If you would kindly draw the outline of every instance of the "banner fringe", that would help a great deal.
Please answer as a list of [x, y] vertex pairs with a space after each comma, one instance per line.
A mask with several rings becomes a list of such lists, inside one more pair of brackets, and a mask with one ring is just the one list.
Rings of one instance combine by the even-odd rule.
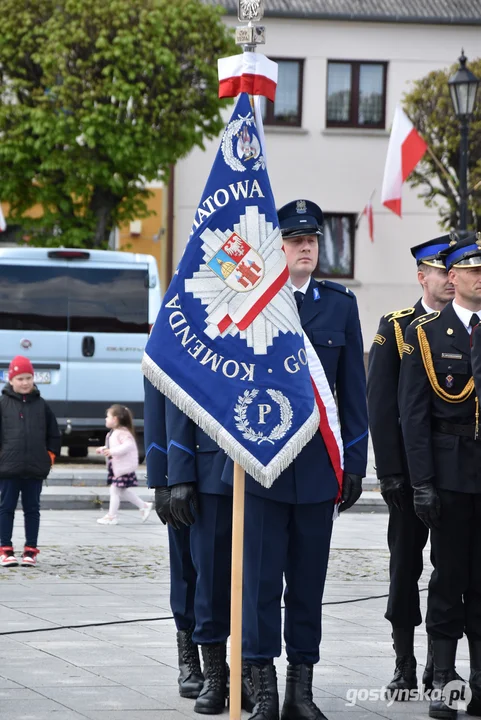
[[233, 461], [238, 463], [251, 476], [265, 488], [270, 488], [276, 479], [293, 461], [319, 428], [320, 418], [318, 409], [313, 397], [313, 412], [294, 436], [288, 441], [284, 447], [266, 467], [261, 463], [247, 450], [217, 421], [204, 409], [197, 403], [154, 362], [147, 353], [143, 353], [142, 372], [152, 385], [169, 399], [219, 445]]

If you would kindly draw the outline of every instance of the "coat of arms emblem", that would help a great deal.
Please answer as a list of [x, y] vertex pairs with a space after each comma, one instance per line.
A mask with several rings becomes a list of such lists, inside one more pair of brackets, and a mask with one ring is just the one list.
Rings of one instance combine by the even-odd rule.
[[238, 292], [244, 292], [252, 290], [259, 284], [264, 276], [264, 265], [262, 257], [244, 240], [234, 231], [206, 265], [231, 288]]

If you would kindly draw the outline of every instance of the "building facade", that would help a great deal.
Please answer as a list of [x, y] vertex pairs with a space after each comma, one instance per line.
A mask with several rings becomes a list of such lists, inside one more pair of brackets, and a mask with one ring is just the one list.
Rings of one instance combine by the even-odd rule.
[[[406, 183], [403, 189], [403, 215], [402, 220], [381, 205], [381, 188], [390, 130], [395, 107], [415, 81], [433, 70], [449, 68], [456, 61], [463, 47], [468, 60], [478, 56], [481, 19], [481, 1], [454, 2], [448, 13], [444, 0], [408, 0], [401, 5], [390, 0], [366, 3], [350, 0], [334, 3], [329, 0], [265, 0], [267, 43], [258, 49], [279, 64], [279, 80], [275, 105], [266, 104], [264, 113], [268, 168], [277, 206], [298, 198], [312, 199], [322, 207], [327, 221], [321, 246], [319, 276], [329, 277], [351, 287], [358, 299], [366, 350], [370, 346], [381, 314], [413, 304], [420, 294], [410, 247], [442, 233], [436, 211], [427, 208]], [[193, 218], [219, 144], [219, 140], [206, 144], [206, 151], [196, 149], [176, 166], [174, 188], [174, 268], [179, 260], [190, 233]], [[358, 218], [374, 190], [374, 242], [370, 241], [366, 217]], [[226, 24], [236, 26], [237, 0], [224, 0]], [[332, 10], [340, 7], [344, 14]]]

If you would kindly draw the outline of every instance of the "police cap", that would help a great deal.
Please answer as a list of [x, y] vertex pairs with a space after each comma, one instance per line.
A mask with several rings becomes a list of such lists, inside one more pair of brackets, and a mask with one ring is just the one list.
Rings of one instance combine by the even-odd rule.
[[293, 238], [306, 235], [322, 235], [323, 225], [323, 213], [321, 209], [318, 205], [311, 201], [300, 199], [286, 204], [277, 211], [280, 228], [283, 238]]
[[415, 246], [411, 248], [411, 253], [416, 260], [418, 266], [424, 264], [435, 267], [445, 268], [444, 259], [438, 254], [447, 249], [452, 238], [452, 235], [446, 234]]
[[481, 266], [481, 233], [463, 233], [463, 237], [459, 237], [453, 234], [453, 238], [450, 243], [447, 249], [442, 252], [442, 256], [447, 270], [453, 268], [461, 268]]

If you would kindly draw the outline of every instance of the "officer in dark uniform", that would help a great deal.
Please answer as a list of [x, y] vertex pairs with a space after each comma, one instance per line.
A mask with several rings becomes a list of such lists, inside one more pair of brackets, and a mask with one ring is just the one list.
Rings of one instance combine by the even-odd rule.
[[[145, 420], [146, 436], [152, 446], [152, 426], [158, 434], [162, 433], [162, 414], [165, 408], [165, 436], [163, 448], [167, 448], [167, 486], [156, 490], [156, 503], [160, 516], [169, 522], [169, 540], [171, 571], [171, 603], [178, 628], [179, 658], [182, 682], [179, 678], [181, 696], [197, 698], [193, 711], [203, 714], [220, 714], [224, 711], [228, 690], [228, 672], [226, 662], [226, 642], [230, 632], [230, 586], [232, 515], [232, 488], [220, 481], [225, 462], [225, 454], [202, 430], [171, 402], [150, 386], [146, 395]], [[247, 665], [243, 667], [242, 705], [245, 710], [252, 710], [254, 703], [250, 669]], [[201, 674], [197, 648], [200, 644], [203, 660], [203, 675]]]
[[188, 698], [197, 698], [204, 684], [197, 645], [192, 641], [192, 634], [195, 626], [194, 601], [197, 575], [191, 558], [190, 541], [190, 528], [173, 518], [170, 508], [171, 489], [168, 485], [166, 428], [165, 419], [165, 398], [145, 377], [144, 382], [145, 399], [144, 410], [144, 435], [146, 458], [148, 487], [155, 489], [155, 505], [158, 516], [164, 524], [168, 523], [170, 571], [170, 603], [177, 630], [177, 638], [179, 673], [178, 681], [180, 696]]
[[[279, 720], [279, 702], [274, 658], [281, 654], [281, 605], [284, 575], [286, 580], [284, 633], [288, 662], [285, 700], [282, 710], [282, 720], [321, 720], [325, 717], [312, 700], [313, 665], [318, 662], [321, 637], [321, 606], [328, 561], [334, 509], [339, 487], [319, 430], [293, 462], [267, 490], [246, 474], [243, 621], [243, 656], [252, 666], [257, 703], [250, 720]], [[362, 339], [356, 300], [348, 289], [329, 280], [316, 281], [311, 276], [318, 264], [319, 237], [323, 226], [322, 210], [315, 204], [304, 199], [287, 204], [277, 212], [284, 241], [287, 260], [303, 327], [320, 358], [332, 391], [336, 393], [344, 448], [344, 479], [340, 512], [351, 507], [361, 495], [366, 466], [368, 433]]]
[[[444, 261], [437, 254], [449, 246], [450, 236], [446, 235], [410, 248], [418, 266], [418, 279], [423, 289], [423, 295], [414, 306], [390, 313], [382, 317], [369, 354], [368, 379], [367, 385], [369, 420], [377, 471], [383, 497], [389, 508], [388, 539], [390, 554], [390, 583], [388, 604], [385, 618], [391, 622], [396, 658], [396, 667], [393, 679], [387, 687], [392, 690], [409, 690], [417, 687], [416, 662], [414, 655], [414, 628], [421, 624], [421, 617], [418, 582], [423, 568], [423, 552], [428, 536], [428, 529], [415, 513], [399, 419], [398, 396], [398, 384], [404, 337], [407, 326], [417, 317], [436, 310], [442, 310], [454, 296], [454, 289], [448, 279]], [[428, 656], [422, 684], [427, 688], [432, 687], [432, 658], [428, 644]]]
[[[481, 445], [479, 429], [479, 405], [474, 388], [471, 366], [470, 336], [481, 315], [481, 241], [474, 235], [460, 240], [454, 239], [444, 254], [449, 278], [455, 289], [455, 298], [441, 311], [418, 318], [406, 330], [399, 386], [400, 415], [414, 497], [415, 512], [431, 530], [431, 556], [434, 568], [429, 587], [426, 629], [432, 640], [434, 670], [433, 687], [440, 691], [455, 678], [455, 660], [458, 639], [466, 633], [469, 642], [471, 671], [470, 684], [473, 696], [468, 706], [468, 714], [481, 716]], [[457, 712], [437, 697], [430, 702], [430, 718], [454, 718]]]

